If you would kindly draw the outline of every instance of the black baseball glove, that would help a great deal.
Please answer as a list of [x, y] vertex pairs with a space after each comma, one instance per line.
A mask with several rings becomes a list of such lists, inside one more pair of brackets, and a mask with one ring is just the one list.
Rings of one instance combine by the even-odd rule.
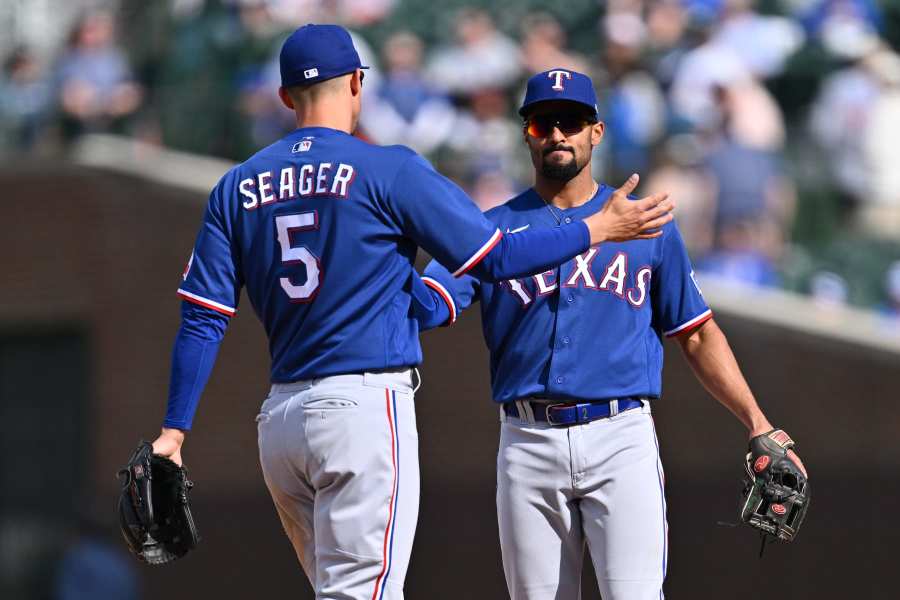
[[810, 492], [808, 480], [798, 465], [788, 457], [788, 450], [794, 446], [794, 442], [783, 430], [776, 430], [751, 438], [745, 463], [746, 473], [741, 520], [763, 533], [764, 543], [766, 534], [787, 542], [794, 539], [805, 517], [810, 501]]
[[188, 494], [194, 484], [187, 479], [186, 470], [167, 458], [153, 454], [152, 445], [142, 440], [125, 467], [118, 472], [122, 485], [118, 503], [118, 513], [121, 531], [130, 550], [141, 560], [151, 564], [165, 564], [183, 556], [197, 545], [199, 538], [191, 512]]

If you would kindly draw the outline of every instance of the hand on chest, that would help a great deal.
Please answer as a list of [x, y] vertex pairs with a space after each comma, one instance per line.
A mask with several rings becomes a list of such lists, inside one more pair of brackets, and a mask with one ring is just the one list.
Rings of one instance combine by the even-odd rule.
[[641, 308], [647, 301], [650, 295], [652, 272], [652, 246], [648, 243], [632, 242], [623, 244], [607, 244], [594, 247], [558, 268], [526, 278], [505, 281], [499, 284], [500, 298], [507, 297], [513, 298], [522, 306], [526, 308], [546, 300], [554, 294], [560, 294], [560, 303], [573, 303], [577, 298], [590, 303], [608, 305], [610, 301], [618, 301], [635, 308]]

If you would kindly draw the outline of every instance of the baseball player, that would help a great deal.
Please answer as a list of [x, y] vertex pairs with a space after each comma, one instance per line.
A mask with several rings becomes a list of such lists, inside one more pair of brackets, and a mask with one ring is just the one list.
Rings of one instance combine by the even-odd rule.
[[296, 113], [297, 129], [228, 172], [213, 189], [181, 288], [183, 322], [173, 352], [170, 394], [163, 431], [153, 445], [155, 452], [181, 463], [181, 445], [210, 372], [229, 317], [234, 316], [243, 286], [269, 337], [272, 387], [257, 418], [261, 467], [280, 519], [318, 598], [368, 600], [401, 598], [418, 511], [419, 479], [411, 368], [421, 361], [417, 322], [411, 315], [412, 295], [427, 291], [411, 269], [419, 245], [461, 276], [466, 273], [494, 281], [546, 270], [606, 239], [654, 238], [670, 219], [671, 202], [663, 194], [634, 203], [614, 200], [593, 218], [564, 227], [507, 237], [476, 209], [469, 198], [407, 147], [376, 147], [351, 136], [360, 112], [364, 68], [346, 30], [334, 25], [307, 25], [288, 37], [281, 50], [282, 102]]
[[[746, 384], [728, 344], [696, 284], [685, 247], [675, 223], [667, 223], [658, 238], [595, 245], [573, 259], [533, 276], [488, 284], [468, 276], [456, 278], [437, 260], [430, 263], [423, 279], [438, 302], [418, 313], [424, 328], [453, 322], [461, 311], [480, 299], [484, 336], [490, 351], [493, 400], [500, 404], [501, 432], [497, 465], [497, 506], [504, 570], [512, 600], [579, 599], [584, 545], [589, 549], [604, 600], [661, 599], [667, 561], [667, 532], [664, 479], [650, 407], [661, 395], [662, 336], [676, 338], [701, 383], [747, 427], [752, 436], [772, 429]], [[594, 214], [606, 202], [624, 193], [591, 179], [591, 149], [602, 141], [605, 125], [599, 121], [593, 84], [585, 74], [556, 68], [531, 77], [520, 113], [524, 119], [524, 139], [535, 167], [535, 186], [485, 215], [511, 237], [538, 230], [564, 227]]]

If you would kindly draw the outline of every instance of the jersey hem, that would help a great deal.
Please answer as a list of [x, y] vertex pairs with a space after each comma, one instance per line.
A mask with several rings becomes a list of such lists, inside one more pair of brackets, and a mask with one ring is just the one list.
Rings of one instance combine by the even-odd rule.
[[670, 337], [690, 331], [697, 328], [708, 320], [713, 316], [711, 309], [707, 309], [706, 311], [671, 330], [664, 332], [665, 337]]
[[424, 284], [436, 291], [448, 307], [449, 311], [449, 319], [442, 324], [444, 326], [452, 325], [457, 319], [457, 312], [455, 304], [447, 289], [437, 281], [429, 277], [424, 276], [420, 278]]
[[231, 317], [236, 314], [236, 309], [230, 307], [179, 288], [176, 293], [185, 300], [221, 313]]
[[483, 246], [476, 251], [468, 260], [453, 273], [453, 277], [459, 277], [466, 273], [479, 263], [499, 242], [503, 234], [498, 227], [492, 235]]

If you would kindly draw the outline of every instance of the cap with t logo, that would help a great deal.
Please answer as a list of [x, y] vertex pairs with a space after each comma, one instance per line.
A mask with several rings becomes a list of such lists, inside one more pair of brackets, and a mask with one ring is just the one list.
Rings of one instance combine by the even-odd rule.
[[325, 24], [321, 25], [309, 24], [297, 29], [285, 40], [280, 53], [280, 66], [282, 86], [310, 85], [352, 72], [357, 68], [368, 69], [362, 65], [349, 33], [343, 28], [337, 25]]
[[533, 75], [528, 81], [525, 98], [518, 113], [524, 117], [535, 104], [547, 101], [570, 101], [583, 105], [595, 119], [599, 117], [596, 94], [591, 79], [586, 75], [572, 70], [557, 68]]

